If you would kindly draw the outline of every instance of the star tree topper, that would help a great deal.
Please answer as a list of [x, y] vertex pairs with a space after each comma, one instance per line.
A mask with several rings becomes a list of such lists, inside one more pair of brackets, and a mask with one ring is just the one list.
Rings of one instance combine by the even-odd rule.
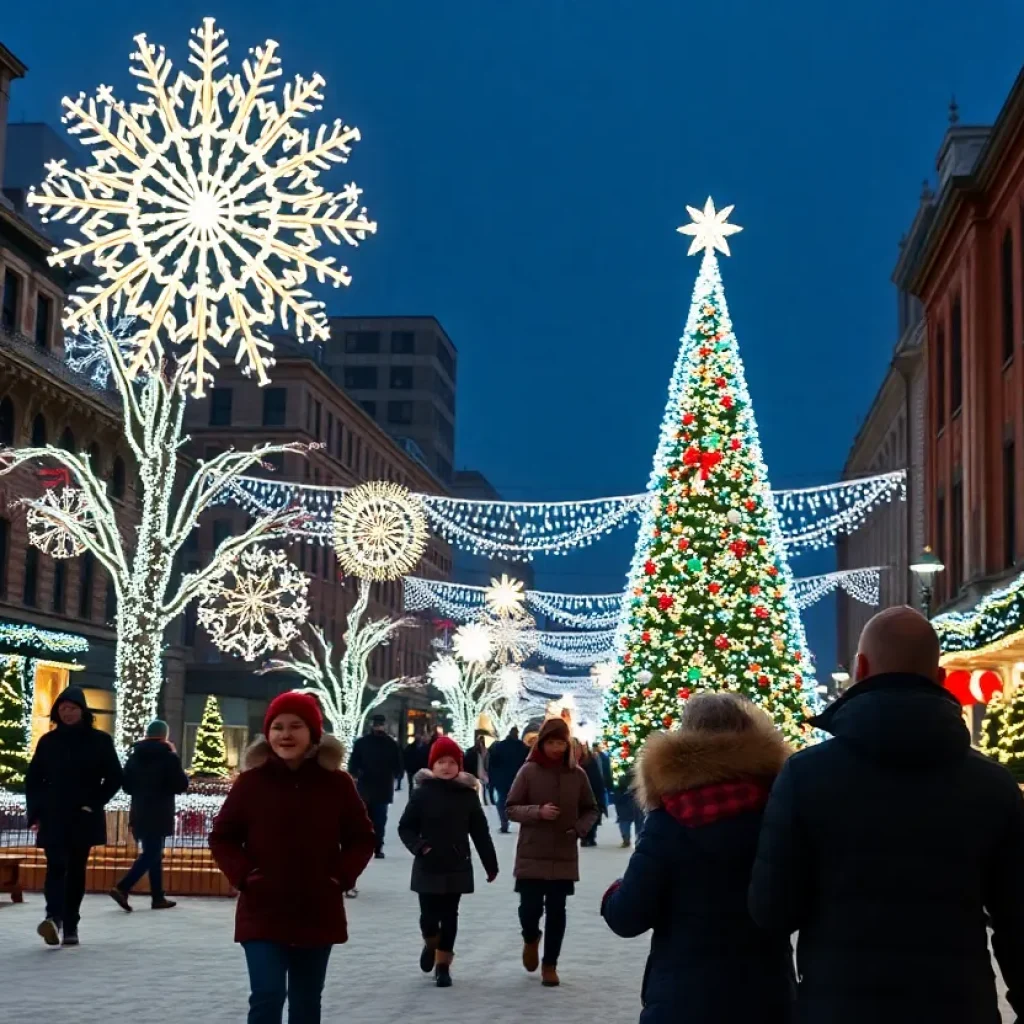
[[742, 231], [742, 226], [726, 223], [735, 206], [730, 205], [717, 212], [713, 200], [709, 196], [703, 210], [686, 206], [692, 222], [677, 229], [679, 233], [693, 237], [687, 255], [692, 255], [702, 250], [709, 254], [719, 251], [727, 256], [731, 255], [726, 237]]
[[91, 153], [92, 166], [73, 170], [62, 160], [47, 163], [47, 180], [27, 198], [48, 219], [76, 228], [80, 238], [68, 238], [48, 259], [57, 267], [90, 259], [99, 279], [71, 296], [62, 325], [70, 330], [108, 321], [117, 296], [125, 297], [124, 315], [137, 318], [130, 339], [129, 378], [157, 361], [162, 341], [181, 348], [180, 361], [200, 397], [219, 365], [215, 352], [235, 345], [235, 360], [266, 385], [274, 347], [265, 334], [277, 322], [300, 339], [329, 339], [324, 303], [312, 297], [308, 284], [349, 285], [348, 269], [320, 252], [324, 242], [354, 246], [377, 229], [360, 203], [361, 190], [352, 182], [333, 194], [317, 181], [321, 172], [346, 162], [360, 131], [338, 120], [312, 129], [297, 124], [321, 110], [325, 80], [318, 74], [285, 81], [279, 97], [273, 94], [282, 72], [274, 40], [253, 48], [237, 74], [227, 70], [227, 39], [208, 17], [189, 40], [191, 73], [174, 69], [164, 50], [138, 34], [131, 70], [143, 99], [130, 105], [116, 98], [110, 85], [100, 85], [94, 95], [63, 99], [65, 125]]

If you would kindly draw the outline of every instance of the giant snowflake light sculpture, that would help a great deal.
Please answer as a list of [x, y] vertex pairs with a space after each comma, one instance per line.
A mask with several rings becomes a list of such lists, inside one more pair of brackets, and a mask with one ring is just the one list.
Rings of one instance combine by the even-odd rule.
[[224, 579], [205, 585], [198, 607], [198, 619], [221, 650], [235, 653], [251, 662], [269, 651], [285, 649], [299, 634], [301, 625], [308, 618], [309, 608], [306, 596], [310, 578], [290, 562], [284, 550], [255, 547], [243, 552], [236, 567]]
[[334, 543], [339, 562], [344, 572], [364, 580], [387, 580], [400, 578], [415, 568], [426, 547], [428, 533], [426, 520], [420, 499], [398, 484], [382, 481], [371, 481], [348, 490], [334, 509]]
[[83, 524], [88, 516], [89, 507], [84, 491], [77, 487], [66, 486], [46, 490], [38, 501], [30, 506], [26, 518], [29, 542], [44, 553], [55, 559], [70, 559], [82, 553], [87, 545], [65, 527], [64, 523], [68, 518]]
[[117, 295], [125, 298], [125, 314], [137, 316], [129, 378], [151, 364], [159, 335], [183, 349], [180, 362], [196, 396], [201, 396], [219, 364], [214, 351], [236, 345], [235, 359], [265, 385], [274, 347], [262, 333], [277, 321], [301, 340], [329, 338], [323, 303], [311, 296], [311, 279], [337, 287], [351, 283], [348, 269], [320, 252], [323, 243], [356, 245], [376, 229], [360, 203], [361, 190], [353, 183], [333, 194], [317, 183], [320, 172], [346, 162], [360, 131], [337, 120], [314, 131], [297, 123], [321, 110], [325, 80], [318, 74], [285, 83], [278, 101], [271, 95], [282, 73], [275, 41], [254, 47], [239, 73], [228, 72], [227, 39], [208, 17], [189, 39], [191, 73], [174, 69], [164, 50], [137, 35], [132, 70], [144, 99], [131, 105], [117, 99], [110, 85], [63, 101], [67, 129], [91, 150], [92, 166], [72, 169], [63, 161], [50, 161], [46, 182], [27, 199], [47, 218], [75, 227], [82, 237], [69, 239], [49, 257], [57, 267], [90, 259], [101, 280], [74, 293], [63, 322], [66, 328], [109, 320]]

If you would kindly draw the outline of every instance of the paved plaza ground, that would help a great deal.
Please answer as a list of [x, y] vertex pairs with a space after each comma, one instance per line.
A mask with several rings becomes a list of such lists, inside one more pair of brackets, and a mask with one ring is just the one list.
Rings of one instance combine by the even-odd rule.
[[[606, 886], [623, 872], [629, 855], [618, 849], [617, 829], [606, 823], [599, 832], [599, 848], [581, 850], [582, 880], [569, 906], [569, 927], [560, 969], [564, 984], [557, 990], [543, 990], [538, 976], [523, 972], [511, 869], [516, 835], [494, 835], [503, 873], [493, 885], [486, 885], [478, 868], [478, 893], [464, 900], [452, 990], [438, 991], [418, 969], [419, 942], [415, 896], [408, 889], [411, 859], [393, 835], [404, 792], [393, 810], [386, 861], [373, 861], [361, 881], [359, 898], [349, 902], [350, 944], [334, 949], [324, 999], [324, 1021], [351, 1024], [387, 1024], [400, 1020], [435, 1020], [453, 1024], [509, 1024], [542, 1011], [544, 1019], [566, 1024], [633, 1024], [640, 1014], [639, 989], [649, 940], [620, 940], [607, 929], [597, 911]], [[81, 926], [82, 947], [47, 949], [33, 932], [43, 912], [41, 894], [29, 893], [25, 905], [0, 905], [0, 974], [4, 979], [1, 1019], [16, 1024], [45, 1019], [90, 1024], [120, 1020], [157, 1020], [164, 1024], [243, 1024], [248, 992], [242, 952], [232, 941], [234, 901], [218, 899], [183, 899], [174, 911], [151, 912], [144, 897], [136, 901], [137, 911], [127, 916], [105, 896], [87, 896]]]

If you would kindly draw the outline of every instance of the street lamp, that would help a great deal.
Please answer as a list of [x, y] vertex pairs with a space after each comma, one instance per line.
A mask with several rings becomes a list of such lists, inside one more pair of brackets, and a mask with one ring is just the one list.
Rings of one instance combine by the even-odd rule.
[[925, 614], [929, 612], [932, 598], [933, 582], [934, 577], [945, 570], [943, 562], [934, 554], [929, 546], [925, 546], [920, 556], [908, 567], [918, 578], [922, 591], [922, 603]]

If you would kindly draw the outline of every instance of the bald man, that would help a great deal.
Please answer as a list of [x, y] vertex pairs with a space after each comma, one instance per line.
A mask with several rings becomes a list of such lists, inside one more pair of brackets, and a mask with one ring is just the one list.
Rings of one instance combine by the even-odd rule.
[[1001, 1021], [986, 929], [986, 912], [991, 916], [993, 948], [1018, 1018], [1024, 1010], [1024, 799], [1009, 772], [972, 749], [959, 703], [944, 687], [938, 638], [927, 620], [910, 607], [886, 609], [870, 621], [861, 636], [853, 686], [813, 721], [833, 738], [792, 756], [774, 786], [766, 811], [750, 891], [750, 910], [757, 924], [770, 931], [799, 932], [797, 956], [799, 980], [795, 1021], [802, 1024], [997, 1024]]

